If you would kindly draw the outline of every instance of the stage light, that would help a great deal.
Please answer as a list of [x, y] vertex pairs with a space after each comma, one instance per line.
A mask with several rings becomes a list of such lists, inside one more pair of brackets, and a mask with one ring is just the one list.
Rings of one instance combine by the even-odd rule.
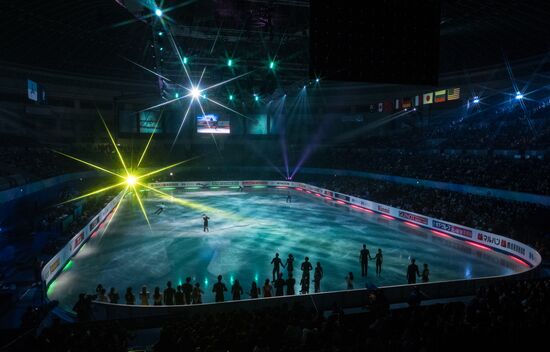
[[473, 102], [474, 104], [478, 104], [480, 101], [479, 97], [475, 96], [477, 97], [474, 97]]
[[232, 66], [233, 62], [233, 60], [232, 59], [228, 59], [227, 62], [227, 66], [230, 67]]
[[136, 183], [137, 179], [136, 177], [132, 175], [128, 175], [126, 179], [126, 183], [130, 186], [134, 186]]
[[161, 31], [159, 31], [158, 34], [159, 36], [163, 36], [163, 32]]
[[187, 64], [188, 62], [188, 58], [187, 57], [183, 57], [183, 64]]
[[234, 97], [231, 93], [229, 96], [229, 100], [232, 101], [234, 100]]
[[524, 98], [522, 97], [524, 97], [522, 93], [518, 91], [519, 92], [516, 92], [515, 100], [516, 98], [516, 100], [520, 100]]
[[198, 87], [193, 87], [191, 90], [191, 94], [194, 99], [195, 99], [199, 98], [200, 94], [200, 89], [199, 91]]
[[269, 66], [269, 68], [273, 70], [275, 67], [275, 63], [274, 61], [270, 61]]
[[162, 10], [157, 8], [155, 11], [155, 15], [159, 17], [161, 17], [163, 15], [163, 11]]
[[163, 47], [160, 47], [160, 51], [163, 51], [164, 50]]
[[256, 94], [254, 94], [254, 99], [256, 102], [259, 101], [259, 96]]
[[175, 97], [176, 99], [179, 98], [179, 93], [175, 93]]
[[315, 81], [317, 83], [319, 83], [320, 79], [318, 78], [316, 78]]

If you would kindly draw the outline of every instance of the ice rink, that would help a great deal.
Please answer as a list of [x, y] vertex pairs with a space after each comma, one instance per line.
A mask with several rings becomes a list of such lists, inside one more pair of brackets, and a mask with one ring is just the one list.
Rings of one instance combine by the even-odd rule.
[[[321, 287], [322, 291], [341, 290], [346, 289], [345, 276], [350, 270], [355, 276], [355, 288], [363, 288], [367, 283], [377, 286], [406, 284], [406, 269], [410, 258], [414, 257], [421, 271], [424, 263], [428, 263], [430, 268], [430, 281], [461, 279], [510, 274], [528, 269], [502, 254], [473, 247], [459, 240], [442, 238], [425, 229], [412, 227], [398, 220], [392, 220], [337, 204], [328, 200], [291, 190], [293, 203], [286, 203], [287, 190], [273, 189], [253, 189], [242, 192], [232, 189], [204, 191], [188, 191], [167, 189], [163, 191], [188, 201], [191, 206], [184, 206], [162, 200], [149, 194], [143, 200], [149, 217], [151, 230], [147, 224], [133, 195], [127, 196], [107, 229], [89, 240], [48, 290], [48, 298], [59, 300], [62, 307], [71, 309], [80, 292], [94, 293], [96, 285], [100, 283], [108, 289], [113, 286], [119, 291], [122, 301], [127, 287], [132, 287], [135, 296], [144, 284], [151, 293], [156, 285], [163, 290], [170, 279], [175, 287], [189, 276], [201, 283], [205, 302], [213, 302], [212, 285], [220, 273], [229, 290], [232, 281], [238, 278], [246, 293], [255, 279], [260, 287], [266, 278], [271, 278], [272, 267], [270, 263], [276, 251], [285, 260], [290, 253], [296, 257], [294, 275], [297, 280], [296, 291], [299, 291], [300, 264], [308, 255], [313, 265], [320, 261], [324, 271]], [[381, 247], [384, 257], [382, 276], [376, 278], [374, 261], [370, 262], [368, 276], [361, 277], [359, 255], [362, 244], [366, 244], [372, 255]], [[210, 233], [203, 232], [201, 216], [205, 207], [210, 220]], [[153, 213], [163, 201], [167, 208], [159, 216]], [[231, 297], [228, 291], [226, 299]]]

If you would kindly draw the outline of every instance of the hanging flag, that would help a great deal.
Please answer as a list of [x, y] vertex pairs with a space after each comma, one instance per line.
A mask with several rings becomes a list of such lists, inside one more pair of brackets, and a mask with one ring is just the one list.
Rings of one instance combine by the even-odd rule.
[[399, 110], [401, 106], [401, 103], [400, 99], [395, 99], [394, 102], [394, 110]]
[[460, 98], [460, 88], [450, 88], [452, 89], [447, 89], [447, 99], [448, 101], [461, 99]]
[[431, 92], [423, 94], [423, 105], [430, 104], [434, 103], [433, 102], [433, 92]]
[[383, 108], [384, 103], [383, 102], [379, 102], [381, 103], [378, 103], [378, 112], [383, 112], [384, 110], [384, 106]]
[[445, 102], [446, 100], [446, 90], [440, 90], [435, 92], [434, 102], [436, 103]]
[[418, 95], [414, 97], [414, 106], [416, 107], [420, 106], [420, 96]]
[[409, 97], [405, 98], [403, 98], [402, 108], [411, 108], [412, 106], [412, 99]]

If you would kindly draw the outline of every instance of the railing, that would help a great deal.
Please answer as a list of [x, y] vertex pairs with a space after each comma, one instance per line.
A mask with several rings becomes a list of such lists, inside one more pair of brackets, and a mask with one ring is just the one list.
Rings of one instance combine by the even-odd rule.
[[[529, 267], [527, 271], [505, 277], [501, 276], [464, 280], [458, 280], [417, 284], [429, 298], [443, 298], [461, 296], [474, 294], [477, 288], [505, 280], [525, 278], [531, 276], [542, 261], [540, 254], [532, 248], [520, 242], [498, 235], [418, 214], [344, 194], [298, 182], [283, 181], [248, 180], [246, 181], [222, 181], [164, 182], [148, 184], [153, 187], [180, 187], [192, 189], [215, 187], [237, 188], [242, 187], [271, 187], [289, 189], [302, 192], [362, 211], [377, 213], [392, 220], [400, 220], [412, 225], [427, 228], [436, 234], [446, 238], [456, 238], [487, 249], [491, 249], [508, 255], [510, 259]], [[300, 303], [322, 310], [330, 309], [335, 303], [343, 308], [363, 306], [367, 303], [367, 289], [329, 292], [307, 295], [288, 296], [249, 300], [227, 302], [220, 304], [209, 303], [189, 306], [147, 306], [116, 304], [93, 302], [94, 319], [117, 319], [171, 315], [190, 310], [196, 313], [215, 311], [228, 311], [238, 309], [255, 309], [280, 305], [282, 303]], [[79, 232], [71, 239], [68, 244], [46, 264], [42, 272], [42, 277], [47, 286], [59, 273], [69, 260], [94, 233], [115, 207], [123, 194], [119, 194]], [[411, 285], [381, 287], [390, 303], [407, 301], [411, 290]]]

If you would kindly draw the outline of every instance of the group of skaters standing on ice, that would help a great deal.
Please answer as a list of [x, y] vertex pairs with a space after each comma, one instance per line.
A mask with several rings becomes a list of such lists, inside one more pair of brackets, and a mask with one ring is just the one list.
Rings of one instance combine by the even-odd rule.
[[[284, 264], [279, 256], [277, 252], [271, 262], [273, 264], [272, 277], [273, 286], [271, 286], [269, 279], [266, 279], [263, 287], [264, 297], [271, 297], [274, 291], [276, 296], [282, 296], [284, 291], [284, 286], [287, 286], [286, 295], [295, 295], [295, 290], [294, 288], [296, 281], [293, 274], [294, 270], [294, 262], [295, 260], [292, 254], [289, 254]], [[324, 273], [320, 263], [318, 261], [314, 269], [308, 257], [305, 258], [300, 267], [302, 274], [300, 281], [300, 293], [305, 294], [309, 293], [310, 287], [310, 282], [314, 282], [314, 292], [320, 292], [320, 283]], [[286, 268], [287, 270], [287, 280], [284, 279], [281, 267]], [[310, 271], [314, 271], [313, 280], [311, 280]]]
[[[361, 248], [359, 259], [360, 259], [361, 271], [363, 277], [366, 277], [368, 273], [368, 268], [369, 260], [375, 260], [376, 266], [376, 276], [380, 277], [382, 269], [383, 257], [382, 250], [379, 248], [377, 252], [373, 258], [370, 254], [370, 252], [364, 243], [362, 250]], [[416, 284], [416, 277], [421, 277], [423, 283], [429, 282], [429, 271], [428, 264], [424, 264], [422, 273], [419, 272], [419, 269], [414, 258], [411, 258], [408, 266], [406, 275], [408, 284]], [[346, 278], [346, 282], [348, 283], [348, 289], [353, 289], [353, 274], [350, 272]]]

